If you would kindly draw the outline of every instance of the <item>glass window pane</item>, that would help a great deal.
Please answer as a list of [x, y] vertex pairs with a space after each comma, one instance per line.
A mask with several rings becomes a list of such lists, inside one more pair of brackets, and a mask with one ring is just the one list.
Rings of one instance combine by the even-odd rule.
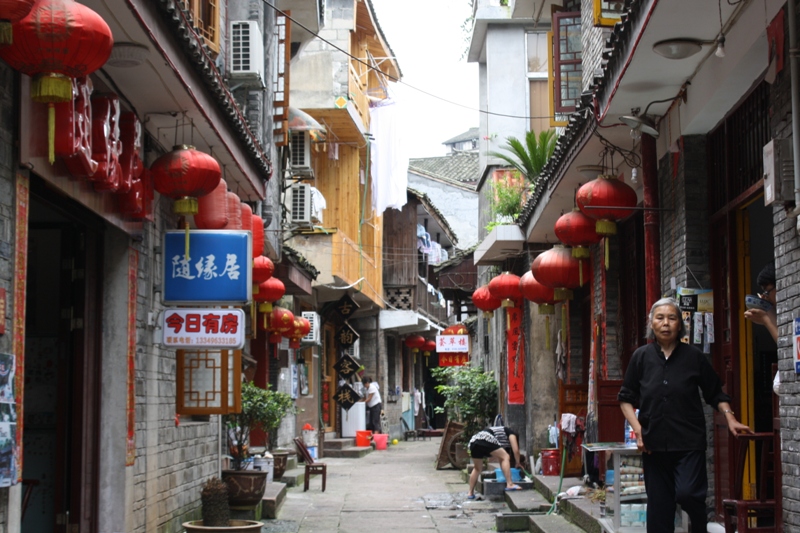
[[547, 73], [548, 69], [548, 59], [547, 55], [548, 51], [547, 38], [547, 33], [527, 33], [526, 39], [527, 43], [528, 73]]

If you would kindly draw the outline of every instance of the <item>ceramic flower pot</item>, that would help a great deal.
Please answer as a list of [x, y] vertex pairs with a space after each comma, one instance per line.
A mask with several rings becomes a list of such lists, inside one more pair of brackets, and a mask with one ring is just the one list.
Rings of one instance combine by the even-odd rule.
[[255, 508], [262, 499], [265, 491], [267, 479], [267, 472], [255, 470], [223, 470], [221, 478], [227, 483], [229, 492], [229, 508], [236, 510], [246, 510]]
[[276, 451], [271, 452], [273, 457], [274, 462], [273, 467], [273, 479], [275, 482], [279, 482], [284, 474], [285, 473], [288, 461], [289, 453], [288, 451], [274, 450]]
[[181, 525], [188, 533], [198, 532], [211, 533], [226, 533], [230, 532], [241, 533], [261, 533], [264, 523], [262, 522], [247, 520], [231, 520], [228, 526], [206, 527], [202, 525], [203, 520], [186, 522]]

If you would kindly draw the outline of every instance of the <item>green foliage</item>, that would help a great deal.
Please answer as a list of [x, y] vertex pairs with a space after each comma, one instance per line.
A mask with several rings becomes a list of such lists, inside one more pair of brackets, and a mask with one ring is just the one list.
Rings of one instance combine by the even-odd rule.
[[513, 176], [508, 177], [494, 181], [491, 199], [491, 210], [494, 220], [488, 223], [486, 227], [487, 232], [491, 232], [497, 225], [513, 224], [520, 214], [530, 185], [523, 181], [518, 179], [519, 173], [515, 171]]
[[542, 170], [553, 153], [558, 139], [555, 130], [544, 130], [537, 135], [532, 131], [528, 131], [525, 136], [525, 144], [515, 137], [508, 137], [505, 147], [500, 148], [509, 153], [489, 152], [491, 156], [501, 159], [520, 172], [532, 184], [536, 184]]
[[296, 413], [296, 408], [294, 402], [289, 394], [270, 390], [268, 384], [265, 390], [250, 382], [242, 383], [241, 396], [242, 412], [225, 415], [224, 420], [231, 443], [230, 450], [233, 457], [233, 465], [236, 470], [241, 469], [243, 460], [247, 457], [247, 443], [252, 429], [258, 429], [270, 434], [270, 448], [275, 441], [272, 435], [286, 415]]
[[465, 424], [462, 440], [465, 446], [473, 435], [488, 425], [497, 412], [498, 392], [498, 386], [493, 374], [472, 367], [439, 367], [431, 370], [431, 374], [440, 384], [435, 387], [437, 391], [445, 397], [444, 406], [435, 408], [437, 412], [447, 412], [448, 419], [461, 422]]

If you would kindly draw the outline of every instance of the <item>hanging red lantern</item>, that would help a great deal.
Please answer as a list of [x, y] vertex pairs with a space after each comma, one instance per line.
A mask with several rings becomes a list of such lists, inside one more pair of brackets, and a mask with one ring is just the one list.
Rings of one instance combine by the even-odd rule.
[[198, 198], [198, 211], [194, 216], [194, 220], [195, 226], [199, 229], [221, 229], [225, 227], [228, 221], [227, 208], [227, 184], [225, 180], [221, 178], [218, 185], [210, 192], [203, 196]]
[[588, 264], [573, 257], [569, 249], [561, 245], [555, 245], [554, 247], [541, 254], [532, 262], [531, 269], [532, 274], [540, 283], [555, 289], [554, 295], [556, 300], [563, 300], [571, 298], [571, 289], [580, 287], [589, 273]]
[[[260, 255], [253, 260], [252, 279], [254, 285], [259, 285], [265, 282], [271, 278], [274, 272], [275, 267], [273, 262], [267, 256]], [[254, 295], [261, 292], [259, 287], [258, 291], [254, 291]], [[279, 298], [283, 296], [282, 292]]]
[[404, 343], [407, 347], [411, 349], [412, 353], [417, 353], [421, 347], [425, 344], [426, 340], [425, 338], [419, 335], [411, 335], [405, 338]]
[[55, 161], [54, 147], [55, 141], [55, 103], [72, 101], [72, 78], [87, 76], [104, 65], [109, 57], [113, 46], [112, 32], [102, 17], [88, 7], [71, 0], [39, 0], [27, 15], [13, 25], [14, 45], [0, 48], [0, 57], [16, 70], [34, 78], [31, 84], [31, 98], [36, 102], [48, 104], [48, 157], [51, 164]]
[[436, 351], [436, 341], [432, 340], [426, 340], [421, 349], [422, 349], [425, 360], [426, 366], [429, 366], [429, 358], [432, 352]]
[[269, 315], [268, 330], [274, 333], [282, 335], [282, 336], [289, 332], [293, 326], [295, 317], [291, 311], [281, 307], [275, 306]]
[[264, 318], [264, 325], [263, 329], [267, 330], [268, 315], [273, 311], [273, 303], [281, 299], [285, 293], [285, 286], [282, 281], [274, 277], [270, 278], [259, 284], [253, 294], [254, 301], [259, 303], [258, 311], [262, 313]]
[[524, 298], [538, 304], [538, 313], [541, 315], [553, 315], [555, 311], [554, 305], [556, 300], [555, 298], [554, 289], [541, 283], [536, 279], [531, 271], [527, 271], [520, 279], [520, 290]]
[[241, 202], [237, 194], [229, 190], [226, 197], [228, 218], [228, 223], [221, 229], [230, 230], [242, 230], [242, 215]]
[[161, 194], [174, 199], [173, 212], [182, 216], [198, 214], [198, 197], [202, 197], [210, 193], [219, 186], [221, 178], [221, 170], [218, 162], [211, 156], [197, 150], [192, 146], [181, 145], [173, 147], [172, 151], [161, 156], [152, 164], [151, 169], [153, 174], [155, 190]]
[[595, 179], [581, 186], [576, 195], [576, 201], [581, 211], [596, 221], [596, 231], [600, 236], [616, 235], [616, 222], [631, 215], [638, 202], [635, 190], [614, 176], [606, 175], [600, 175]]
[[457, 324], [449, 326], [442, 331], [441, 335], [464, 335], [468, 334], [468, 329], [462, 324]]
[[253, 250], [253, 256], [258, 257], [264, 253], [264, 225], [263, 220], [260, 216], [254, 215], [252, 217], [252, 226], [251, 230], [252, 234]]
[[586, 247], [600, 242], [603, 237], [596, 232], [596, 221], [584, 213], [578, 208], [574, 208], [572, 211], [561, 216], [556, 222], [554, 231], [557, 238], [566, 245], [572, 247], [572, 255], [577, 258], [581, 259], [590, 257], [589, 251]]
[[491, 318], [493, 315], [493, 311], [499, 308], [502, 304], [502, 300], [493, 296], [489, 290], [488, 286], [482, 286], [475, 290], [472, 296], [472, 300], [475, 307], [482, 311], [484, 318]]
[[290, 348], [296, 349], [300, 348], [300, 340], [310, 332], [310, 322], [306, 319], [302, 317], [295, 317], [292, 328], [290, 330], [287, 335], [290, 340]]
[[522, 295], [519, 288], [520, 277], [509, 272], [504, 272], [491, 280], [488, 285], [488, 289], [494, 297], [502, 300], [502, 307], [515, 307], [515, 301], [521, 300]]
[[0, 0], [0, 45], [8, 45], [13, 43], [13, 35], [12, 24], [17, 23], [29, 14], [37, 0]]
[[252, 219], [253, 215], [252, 208], [247, 204], [241, 201], [240, 206], [241, 230], [251, 231], [252, 227]]

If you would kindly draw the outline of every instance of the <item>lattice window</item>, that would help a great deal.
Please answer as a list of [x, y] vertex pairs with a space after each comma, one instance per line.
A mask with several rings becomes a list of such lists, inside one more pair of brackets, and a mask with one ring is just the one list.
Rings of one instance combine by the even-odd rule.
[[241, 411], [241, 351], [215, 350], [177, 350], [177, 380], [176, 411], [183, 415], [197, 415], [224, 414]]
[[273, 134], [273, 141], [276, 146], [285, 146], [289, 144], [288, 125], [289, 91], [291, 50], [290, 42], [291, 28], [291, 20], [280, 14], [276, 19], [275, 32], [278, 50], [273, 75], [273, 121], [274, 125]]
[[582, 79], [582, 53], [581, 30], [581, 16], [579, 11], [553, 14], [554, 40], [554, 113], [569, 113], [575, 111], [581, 93]]
[[400, 310], [412, 310], [414, 305], [413, 290], [412, 288], [385, 288], [386, 301], [393, 307]]
[[189, 11], [192, 17], [192, 24], [203, 38], [206, 45], [217, 55], [220, 50], [220, 23], [219, 0], [181, 0], [185, 9]]

